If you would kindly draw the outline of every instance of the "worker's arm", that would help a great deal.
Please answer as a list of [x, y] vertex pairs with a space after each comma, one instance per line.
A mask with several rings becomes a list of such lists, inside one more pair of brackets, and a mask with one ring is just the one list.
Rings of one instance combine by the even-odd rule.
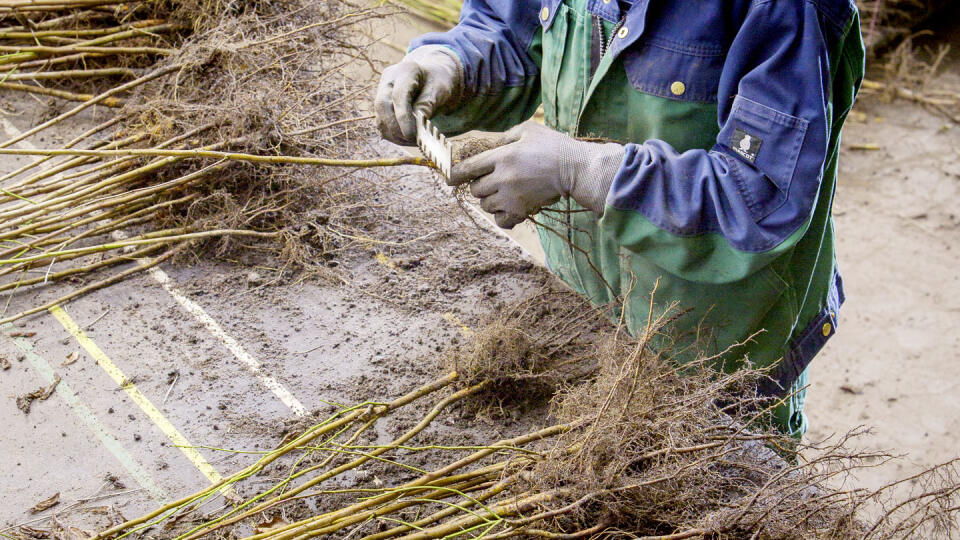
[[[842, 118], [848, 110], [832, 110], [834, 103], [852, 105], [853, 96], [831, 97], [832, 76], [844, 62], [863, 62], [860, 56], [852, 58], [838, 50], [849, 20], [832, 20], [818, 10], [815, 2], [782, 2], [769, 0], [754, 2], [729, 51], [720, 82], [719, 120], [721, 129], [714, 147], [710, 151], [698, 150], [679, 153], [661, 140], [626, 146], [623, 163], [615, 175], [607, 197], [602, 226], [611, 231], [624, 247], [650, 258], [667, 271], [695, 282], [733, 282], [747, 277], [796, 245], [813, 217], [833, 132], [834, 118]], [[844, 66], [843, 73], [862, 73], [862, 65]]]
[[423, 35], [411, 43], [410, 52], [404, 60], [383, 73], [377, 99], [377, 114], [381, 130], [386, 137], [397, 142], [410, 141], [413, 128], [413, 111], [423, 111], [446, 134], [451, 135], [474, 129], [490, 131], [503, 131], [531, 117], [539, 105], [540, 24], [538, 19], [539, 1], [467, 0], [462, 7], [460, 23], [450, 31]]
[[[480, 196], [502, 200], [487, 207], [510, 213], [542, 204], [563, 194], [603, 215], [600, 223], [623, 247], [647, 257], [668, 272], [691, 281], [723, 283], [744, 279], [793, 247], [808, 227], [821, 186], [834, 117], [840, 118], [847, 110], [833, 111], [830, 93], [834, 64], [863, 60], [829, 53], [844, 33], [843, 22], [830, 20], [820, 14], [813, 2], [754, 1], [743, 25], [730, 48], [720, 82], [719, 135], [713, 149], [679, 152], [659, 139], [628, 145], [593, 144], [589, 149], [560, 133], [520, 137], [518, 141], [468, 160], [454, 170], [454, 183], [476, 182]], [[563, 175], [559, 169], [531, 176], [529, 167], [516, 164], [563, 163]], [[501, 202], [517, 194], [531, 198], [522, 205]], [[544, 158], [543, 148], [556, 148], [562, 159]], [[534, 192], [527, 186], [520, 190], [518, 185], [539, 182], [545, 188]], [[553, 182], [552, 192], [545, 187], [555, 177], [567, 178], [566, 183]], [[862, 74], [862, 64], [843, 71]], [[852, 96], [845, 96], [836, 103], [852, 104]]]

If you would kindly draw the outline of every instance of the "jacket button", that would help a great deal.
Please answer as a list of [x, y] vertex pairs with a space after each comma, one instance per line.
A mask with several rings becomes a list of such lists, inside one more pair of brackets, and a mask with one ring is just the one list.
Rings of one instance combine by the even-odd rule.
[[824, 337], [828, 337], [831, 335], [833, 328], [831, 323], [826, 323], [823, 325], [822, 332]]
[[602, 0], [604, 4], [608, 4], [612, 1], [610, 0]]
[[623, 39], [627, 36], [629, 32], [628, 28], [626, 26], [622, 27], [621, 27], [617, 34], [617, 38]]
[[540, 16], [542, 21], [547, 21], [549, 17], [549, 8], [547, 7], [543, 7], [541, 11]]
[[686, 89], [684, 83], [680, 81], [676, 81], [671, 84], [670, 89], [673, 94], [677, 96], [680, 96], [684, 94]]

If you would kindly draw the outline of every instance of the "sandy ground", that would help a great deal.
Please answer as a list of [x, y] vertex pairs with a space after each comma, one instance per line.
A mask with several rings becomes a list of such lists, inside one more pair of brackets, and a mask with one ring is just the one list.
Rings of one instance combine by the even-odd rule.
[[835, 205], [838, 256], [848, 299], [842, 310], [838, 334], [813, 363], [808, 409], [812, 427], [807, 438], [816, 439], [862, 425], [873, 429], [861, 442], [870, 447], [904, 455], [903, 459], [859, 474], [863, 486], [876, 487], [913, 471], [960, 456], [960, 361], [960, 246], [960, 215], [955, 204], [960, 198], [960, 128], [911, 104], [883, 104], [866, 98], [858, 107], [860, 121], [849, 122], [845, 134], [845, 144], [877, 144], [879, 151], [847, 151], [841, 159], [841, 174]]
[[[814, 362], [809, 405], [811, 441], [863, 425], [874, 429], [861, 444], [905, 455], [902, 459], [860, 473], [857, 484], [873, 488], [960, 453], [960, 362], [960, 272], [960, 212], [955, 207], [960, 187], [960, 128], [911, 104], [864, 100], [848, 126], [836, 207], [839, 258], [848, 294], [838, 335]], [[450, 219], [462, 220], [428, 174], [404, 170], [391, 198], [421, 210], [425, 230], [439, 236], [422, 247], [407, 251], [373, 248], [350, 263], [357, 290], [306, 281], [272, 288], [267, 270], [206, 262], [164, 267], [178, 293], [200, 306], [242, 350], [293, 395], [309, 415], [330, 410], [327, 402], [362, 398], [357, 389], [392, 397], [436, 373], [428, 361], [464, 340], [463, 332], [502, 304], [529, 294], [543, 284], [544, 272], [530, 263], [539, 256], [528, 229], [513, 235], [531, 251], [526, 254], [491, 230], [473, 228], [468, 240], [450, 235]], [[0, 354], [13, 364], [0, 374], [0, 419], [5, 423], [0, 438], [0, 527], [33, 519], [26, 509], [57, 492], [63, 502], [56, 512], [76, 502], [101, 510], [106, 521], [135, 515], [167, 496], [194, 491], [210, 482], [148, 413], [97, 364], [87, 350], [53, 316], [43, 313], [6, 330], [37, 333], [33, 336], [0, 339]], [[67, 305], [68, 314], [192, 445], [255, 450], [274, 446], [300, 416], [266, 387], [232, 345], [215, 333], [150, 276], [144, 275]], [[17, 410], [14, 398], [46, 384], [52, 371], [64, 380], [50, 400], [35, 402], [29, 415]], [[217, 471], [225, 474], [251, 461], [251, 457], [201, 448], [198, 453]], [[14, 129], [25, 129], [41, 111], [25, 106], [3, 112]], [[62, 289], [56, 287], [13, 301], [9, 309], [55, 297]], [[392, 42], [403, 46], [412, 31], [405, 27], [390, 34]], [[877, 144], [880, 151], [850, 151], [851, 144]], [[81, 353], [76, 363], [62, 365], [74, 351]], [[436, 260], [459, 261], [444, 267]], [[398, 53], [385, 45], [383, 55]], [[15, 165], [2, 161], [0, 171]]]

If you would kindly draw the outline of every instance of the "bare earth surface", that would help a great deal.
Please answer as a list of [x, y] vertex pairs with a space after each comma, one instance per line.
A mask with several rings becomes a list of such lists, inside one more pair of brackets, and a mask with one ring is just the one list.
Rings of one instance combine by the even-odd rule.
[[[517, 238], [535, 254], [530, 256], [488, 228], [475, 228], [428, 173], [413, 169], [390, 172], [395, 179], [376, 203], [406, 210], [391, 215], [395, 245], [375, 245], [342, 264], [351, 286], [311, 281], [270, 283], [276, 277], [269, 269], [200, 261], [164, 266], [177, 292], [201, 306], [226, 334], [304, 405], [306, 419], [281, 402], [233, 349], [148, 275], [143, 275], [65, 306], [69, 315], [192, 445], [257, 451], [274, 447], [293, 426], [330, 411], [328, 403], [395, 397], [438, 374], [437, 360], [461, 343], [483, 317], [536, 291], [551, 279], [535, 264], [536, 248], [528, 231]], [[960, 127], [909, 103], [864, 100], [846, 130], [845, 145], [876, 144], [879, 151], [845, 150], [835, 209], [839, 257], [847, 292], [839, 333], [815, 361], [808, 407], [814, 440], [865, 425], [874, 429], [860, 444], [905, 455], [903, 459], [860, 473], [857, 483], [872, 488], [960, 454], [960, 271]], [[0, 354], [12, 364], [0, 376], [0, 529], [34, 519], [27, 509], [57, 492], [63, 501], [54, 513], [79, 502], [103, 523], [140, 514], [165, 496], [183, 495], [209, 485], [209, 479], [176, 447], [166, 431], [123, 391], [53, 316], [43, 313], [4, 330], [36, 334], [0, 340]], [[490, 437], [517, 428], [510, 419], [494, 425], [465, 418], [451, 423], [466, 439]], [[254, 460], [254, 456], [200, 448], [200, 455], [224, 475]], [[15, 398], [47, 384], [50, 371], [63, 379], [50, 400], [34, 402], [29, 415], [17, 409]], [[48, 112], [33, 103], [0, 112], [15, 129], [24, 129]], [[6, 309], [9, 313], [57, 297], [66, 289], [54, 287], [15, 299]], [[406, 40], [402, 32], [391, 38], [402, 47]], [[75, 363], [65, 363], [72, 352], [81, 353]], [[14, 163], [3, 161], [0, 171], [12, 170]]]
[[848, 298], [842, 310], [838, 334], [813, 363], [808, 409], [812, 428], [807, 437], [816, 439], [861, 425], [873, 428], [873, 433], [862, 441], [870, 447], [904, 455], [904, 459], [860, 473], [859, 481], [866, 487], [877, 487], [918, 469], [960, 456], [960, 269], [960, 127], [913, 105], [900, 102], [887, 105], [870, 98], [860, 102], [858, 120], [848, 122], [844, 137], [845, 145], [877, 144], [879, 151], [849, 151], [841, 157], [841, 174], [835, 205], [838, 256]]

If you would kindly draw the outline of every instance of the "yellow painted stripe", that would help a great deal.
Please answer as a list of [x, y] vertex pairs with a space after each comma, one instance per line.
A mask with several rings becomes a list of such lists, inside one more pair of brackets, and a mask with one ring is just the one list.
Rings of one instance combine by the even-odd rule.
[[466, 338], [472, 338], [475, 334], [475, 332], [463, 323], [453, 312], [447, 312], [443, 314], [445, 320], [452, 325], [458, 328], [462, 335]]
[[387, 268], [392, 270], [396, 270], [397, 268], [396, 262], [382, 252], [378, 252], [375, 256], [375, 260], [381, 265]]
[[222, 477], [213, 467], [153, 404], [124, 374], [121, 370], [80, 328], [60, 306], [54, 306], [48, 310], [80, 344], [143, 411], [171, 441], [212, 484], [221, 481]]

